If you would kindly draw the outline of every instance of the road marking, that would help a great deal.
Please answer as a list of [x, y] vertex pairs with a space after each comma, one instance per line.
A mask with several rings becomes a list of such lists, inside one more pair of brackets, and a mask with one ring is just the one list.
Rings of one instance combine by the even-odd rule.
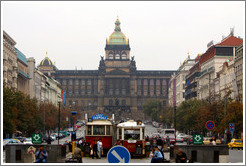
[[114, 149], [112, 152], [112, 153], [120, 162], [121, 163], [125, 163], [125, 158], [122, 159], [119, 155]]

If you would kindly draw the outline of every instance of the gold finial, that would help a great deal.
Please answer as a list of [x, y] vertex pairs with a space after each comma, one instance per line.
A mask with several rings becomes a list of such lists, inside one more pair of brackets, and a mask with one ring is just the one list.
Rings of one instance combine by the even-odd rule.
[[46, 56], [47, 58], [47, 54], [48, 54], [46, 49]]

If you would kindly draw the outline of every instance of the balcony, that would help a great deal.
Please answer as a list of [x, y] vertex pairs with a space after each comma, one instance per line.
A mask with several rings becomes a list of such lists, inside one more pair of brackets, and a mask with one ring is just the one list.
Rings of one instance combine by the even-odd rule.
[[17, 83], [13, 83], [13, 88], [17, 88]]
[[7, 72], [8, 68], [7, 66], [4, 66], [3, 69], [4, 72]]
[[17, 73], [13, 73], [13, 78], [17, 78]]
[[13, 64], [14, 69], [15, 68], [19, 67], [18, 66], [16, 62]]
[[3, 60], [7, 60], [7, 55], [6, 52], [3, 56]]

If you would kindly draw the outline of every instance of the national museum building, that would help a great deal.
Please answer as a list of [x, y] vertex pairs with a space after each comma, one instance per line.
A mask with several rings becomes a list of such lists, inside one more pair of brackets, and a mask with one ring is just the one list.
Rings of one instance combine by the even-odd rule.
[[64, 93], [66, 94], [65, 105], [66, 106], [74, 108], [78, 111], [81, 111], [91, 116], [99, 112], [111, 117], [114, 112], [116, 119], [132, 118], [136, 120], [140, 119], [144, 119], [143, 107], [147, 100], [156, 99], [162, 101], [163, 106], [168, 106], [168, 83], [171, 76], [175, 71], [165, 70], [137, 70], [136, 63], [133, 57], [130, 56], [130, 48], [129, 41], [121, 31], [119, 18], [115, 23], [115, 27], [114, 31], [106, 41], [105, 53], [105, 57], [101, 57], [98, 70], [60, 70], [55, 67], [48, 57], [42, 60], [39, 66], [39, 69], [46, 74], [50, 73], [56, 80], [60, 82]]

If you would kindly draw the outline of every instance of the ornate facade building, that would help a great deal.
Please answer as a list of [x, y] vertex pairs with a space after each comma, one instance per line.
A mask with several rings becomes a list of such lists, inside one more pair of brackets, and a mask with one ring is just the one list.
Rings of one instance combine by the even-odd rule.
[[119, 18], [115, 23], [115, 27], [114, 31], [106, 41], [105, 53], [105, 57], [101, 57], [98, 70], [58, 70], [53, 64], [47, 56], [39, 65], [39, 69], [46, 74], [50, 73], [56, 80], [60, 82], [64, 93], [66, 94], [65, 105], [67, 106], [71, 106], [81, 112], [86, 113], [90, 116], [96, 113], [100, 112], [110, 116], [114, 113], [116, 119], [132, 118], [135, 119], [144, 119], [143, 107], [147, 100], [156, 99], [162, 100], [163, 106], [168, 105], [168, 83], [171, 76], [175, 71], [167, 71], [137, 70], [136, 63], [133, 56], [130, 56], [130, 48], [129, 41], [121, 31]]

